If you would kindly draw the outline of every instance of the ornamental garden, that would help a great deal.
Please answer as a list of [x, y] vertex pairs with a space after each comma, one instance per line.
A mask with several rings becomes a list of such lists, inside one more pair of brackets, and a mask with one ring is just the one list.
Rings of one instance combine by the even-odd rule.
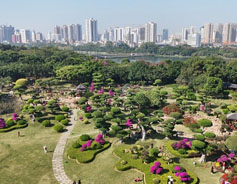
[[[0, 168], [2, 175], [0, 179], [1, 183], [15, 183], [10, 177], [18, 168], [22, 167], [22, 172], [13, 179], [19, 179], [19, 183], [57, 183], [53, 173], [52, 161], [54, 152], [60, 138], [69, 132], [64, 149], [64, 154], [62, 154], [64, 171], [69, 179], [73, 181], [79, 179], [84, 183], [130, 183], [165, 184], [172, 181], [178, 184], [185, 183], [195, 184], [202, 183], [237, 184], [237, 159], [236, 155], [237, 147], [237, 136], [236, 132], [237, 120], [236, 91], [225, 88], [218, 79], [211, 78], [207, 81], [203, 90], [197, 90], [190, 86], [178, 83], [167, 85], [164, 79], [157, 78], [150, 83], [142, 84], [142, 79], [138, 82], [124, 83], [116, 81], [114, 76], [110, 78], [104, 76], [102, 72], [94, 71], [89, 77], [90, 81], [83, 81], [78, 73], [77, 81], [67, 79], [63, 69], [57, 69], [57, 77], [51, 78], [21, 78], [4, 86], [0, 95], [1, 100], [0, 125]], [[112, 65], [112, 61], [96, 60], [90, 60], [99, 66], [108, 67]], [[43, 151], [43, 145], [48, 147], [47, 155]], [[24, 176], [24, 173], [29, 173], [33, 177]], [[80, 71], [84, 69], [84, 65], [79, 67]], [[42, 164], [43, 170], [37, 167]], [[72, 131], [70, 126], [74, 126]]]

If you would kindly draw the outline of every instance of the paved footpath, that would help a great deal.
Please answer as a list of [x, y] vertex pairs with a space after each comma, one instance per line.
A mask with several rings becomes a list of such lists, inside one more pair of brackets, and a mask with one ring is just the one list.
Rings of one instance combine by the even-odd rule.
[[64, 170], [63, 157], [65, 145], [66, 145], [68, 137], [69, 137], [77, 121], [74, 120], [74, 117], [76, 120], [77, 114], [77, 110], [73, 110], [73, 113], [71, 117], [71, 126], [68, 126], [67, 129], [68, 131], [63, 133], [58, 142], [54, 151], [52, 162], [52, 164], [54, 175], [59, 184], [72, 184], [73, 182], [73, 181], [69, 179]]

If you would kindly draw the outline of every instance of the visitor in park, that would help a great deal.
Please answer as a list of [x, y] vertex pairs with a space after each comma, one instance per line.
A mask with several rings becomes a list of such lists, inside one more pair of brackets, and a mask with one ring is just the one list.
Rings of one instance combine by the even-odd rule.
[[81, 184], [81, 180], [78, 180], [78, 184]]
[[222, 163], [222, 167], [223, 173], [225, 170], [226, 165], [225, 162]]
[[213, 176], [214, 172], [214, 166], [212, 164], [211, 169], [211, 173]]
[[21, 135], [20, 131], [17, 132], [19, 138]]
[[141, 181], [140, 177], [139, 177], [135, 179], [135, 182], [140, 182]]
[[73, 184], [76, 184], [76, 181], [74, 179]]
[[45, 144], [43, 147], [44, 153], [47, 153], [47, 146]]

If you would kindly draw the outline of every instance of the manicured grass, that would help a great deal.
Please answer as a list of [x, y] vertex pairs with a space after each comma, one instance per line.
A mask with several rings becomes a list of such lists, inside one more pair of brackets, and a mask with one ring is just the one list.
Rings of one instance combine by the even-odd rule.
[[[56, 133], [53, 129], [44, 127], [38, 123], [29, 123], [28, 127], [20, 130], [22, 137], [17, 137], [17, 131], [13, 131], [5, 133], [0, 134], [0, 183], [3, 184], [15, 183], [20, 184], [28, 184], [26, 183], [35, 184], [55, 184], [57, 183], [54, 177], [52, 167], [52, 155], [60, 134]], [[45, 154], [43, 150], [44, 145], [48, 146], [49, 153]]]
[[[172, 171], [173, 166], [178, 164], [170, 164], [168, 165], [163, 159], [159, 158], [158, 157], [157, 161], [161, 162], [161, 166], [165, 169], [164, 170], [162, 174], [153, 174], [150, 172], [150, 168], [153, 166], [154, 162], [147, 164], [142, 163], [142, 159], [141, 158], [137, 159], [133, 159], [131, 153], [124, 153], [125, 148], [126, 149], [128, 149], [132, 146], [124, 146], [126, 145], [118, 147], [114, 151], [115, 155], [119, 156], [121, 159], [127, 161], [130, 166], [139, 170], [145, 174], [145, 180], [146, 184], [154, 184], [153, 179], [157, 178], [158, 179], [161, 181], [161, 184], [166, 184], [168, 176], [173, 176], [174, 180], [175, 178], [175, 183], [179, 184], [183, 184], [182, 183], [178, 177], [176, 177]], [[195, 184], [198, 182], [198, 178], [193, 174], [191, 172], [187, 171], [187, 172], [192, 179], [194, 179], [189, 183]]]
[[[93, 161], [95, 159], [96, 155], [100, 153], [109, 148], [111, 144], [110, 142], [106, 142], [101, 149], [89, 149], [84, 151], [80, 151], [80, 148], [72, 148], [74, 147], [69, 148], [68, 152], [68, 156], [72, 159], [76, 159], [79, 163], [87, 163]], [[87, 142], [88, 141], [83, 141], [85, 142], [80, 142], [83, 144]]]

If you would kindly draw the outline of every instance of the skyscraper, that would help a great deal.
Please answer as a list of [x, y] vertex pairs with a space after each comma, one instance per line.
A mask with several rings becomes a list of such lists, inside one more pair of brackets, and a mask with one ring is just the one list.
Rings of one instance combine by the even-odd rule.
[[61, 29], [61, 33], [62, 37], [64, 40], [64, 41], [68, 41], [68, 26], [67, 25], [63, 25]]
[[163, 29], [163, 33], [162, 37], [163, 35], [163, 40], [167, 41], [168, 39], [168, 29]]
[[226, 45], [235, 43], [236, 41], [237, 33], [236, 35], [237, 28], [237, 24], [226, 23], [224, 26], [223, 31], [223, 44], [225, 44]]
[[20, 31], [21, 39], [22, 43], [30, 43], [32, 39], [32, 35], [30, 30], [22, 29]]
[[203, 35], [203, 44], [212, 44], [213, 42], [213, 28], [214, 28], [213, 24], [209, 23], [210, 24], [206, 24], [205, 23], [204, 28], [203, 32], [204, 30]]
[[11, 43], [12, 41], [12, 35], [14, 35], [14, 27], [10, 26], [9, 26], [4, 25], [0, 26], [0, 43], [5, 42]]
[[146, 24], [145, 27], [145, 41], [148, 42], [156, 42], [157, 34], [157, 24], [153, 22], [150, 22]]
[[139, 28], [138, 29], [138, 39], [140, 42], [144, 42], [145, 40], [145, 27], [141, 27]]
[[218, 24], [214, 27], [213, 40], [214, 38], [213, 42], [218, 43], [222, 43], [223, 36], [222, 38], [223, 32], [223, 24]]
[[97, 20], [96, 20], [92, 18], [91, 18], [87, 20], [86, 21], [86, 42], [95, 42], [98, 40], [98, 36], [97, 25], [98, 27], [97, 23]]
[[114, 29], [114, 41], [119, 42], [120, 41], [124, 41], [124, 30], [125, 29], [121, 28], [118, 27]]

